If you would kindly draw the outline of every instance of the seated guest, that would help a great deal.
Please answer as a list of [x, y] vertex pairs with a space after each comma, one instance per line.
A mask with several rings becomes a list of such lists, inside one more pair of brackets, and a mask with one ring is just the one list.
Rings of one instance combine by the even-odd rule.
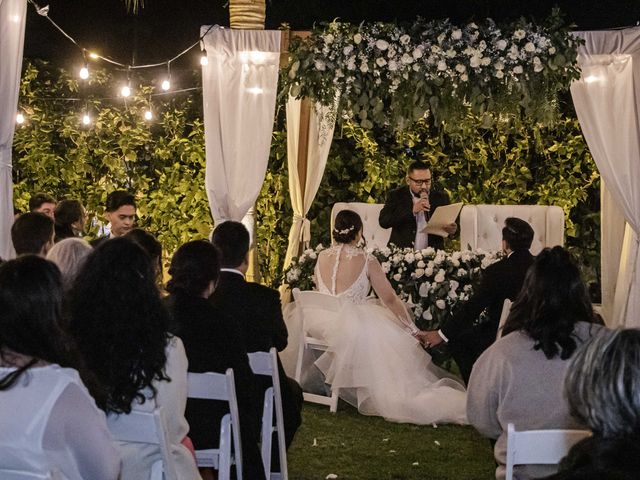
[[79, 200], [70, 199], [72, 200], [63, 200], [56, 205], [55, 212], [55, 241], [58, 242], [66, 238], [81, 237], [84, 230], [87, 216], [85, 208]]
[[[256, 378], [251, 371], [245, 346], [237, 325], [232, 317], [210, 304], [207, 300], [219, 279], [219, 262], [217, 249], [207, 241], [192, 241], [181, 246], [173, 256], [169, 272], [172, 277], [167, 286], [170, 295], [166, 300], [173, 322], [172, 332], [183, 340], [189, 364], [189, 371], [198, 373], [209, 372], [223, 373], [233, 367], [240, 413], [244, 476], [248, 478], [265, 478], [258, 444], [262, 410], [262, 395], [255, 388]], [[219, 427], [222, 416], [228, 412], [228, 407], [218, 402], [195, 399], [188, 399], [186, 415], [190, 426], [190, 437], [196, 449], [218, 448], [219, 443]]]
[[[60, 273], [54, 264], [36, 256], [29, 255], [4, 263], [0, 268], [0, 469], [19, 470], [42, 474], [55, 471], [67, 480], [117, 480], [120, 469], [120, 460], [107, 427], [104, 413], [97, 408], [96, 403], [87, 390], [78, 372], [78, 360], [73, 344], [60, 327], [60, 314], [62, 293]], [[97, 390], [93, 394], [100, 398]]]
[[110, 234], [96, 239], [90, 242], [94, 248], [111, 238], [116, 238], [124, 235], [130, 231], [134, 226], [136, 217], [136, 204], [134, 195], [126, 191], [118, 190], [108, 194], [105, 207], [105, 219], [110, 223]]
[[[109, 421], [127, 422], [127, 414], [134, 410], [151, 411], [156, 407], [162, 407], [165, 418], [167, 441], [180, 479], [199, 479], [193, 455], [181, 443], [189, 429], [184, 416], [187, 392], [187, 360], [181, 340], [167, 333], [168, 315], [162, 304], [155, 282], [155, 274], [148, 256], [138, 245], [126, 238], [117, 238], [96, 248], [88, 258], [77, 277], [70, 295], [71, 330], [89, 368], [108, 391], [106, 406]], [[148, 479], [153, 464], [161, 458], [158, 446], [135, 443], [117, 442], [123, 463], [121, 480]]]
[[[507, 436], [507, 425], [512, 422], [517, 430], [581, 428], [580, 424], [571, 418], [568, 405], [563, 395], [563, 384], [570, 358], [579, 346], [603, 327], [592, 323], [596, 320], [585, 284], [581, 280], [579, 269], [568, 252], [560, 246], [541, 251], [528, 272], [521, 291], [513, 305], [504, 328], [504, 336], [487, 349], [475, 363], [468, 388], [467, 413], [469, 421], [483, 436], [496, 440], [494, 453], [497, 464], [496, 479], [503, 479], [505, 475]], [[556, 466], [516, 466], [514, 470], [518, 479], [534, 478], [552, 473]]]
[[604, 330], [576, 353], [570, 363], [565, 383], [565, 390], [571, 413], [579, 422], [592, 430], [593, 436], [576, 444], [561, 463], [559, 473], [547, 478], [557, 480], [612, 479], [619, 480], [637, 480], [640, 470], [640, 355], [640, 331], [636, 329], [622, 330]]
[[31, 196], [29, 203], [29, 212], [38, 212], [48, 216], [54, 220], [56, 204], [57, 203], [55, 198], [47, 193], [40, 192]]
[[[267, 351], [274, 346], [280, 352], [287, 346], [288, 333], [283, 318], [279, 293], [274, 289], [252, 282], [245, 281], [245, 275], [248, 268], [248, 255], [250, 243], [249, 233], [241, 222], [227, 221], [217, 226], [213, 233], [212, 242], [221, 251], [221, 267], [220, 280], [209, 301], [236, 321], [244, 340], [248, 352]], [[296, 381], [287, 377], [281, 363], [278, 359], [284, 418], [284, 425], [287, 449], [291, 444], [296, 431], [301, 424], [302, 390]], [[263, 390], [269, 387], [271, 382], [264, 376], [261, 380]], [[278, 457], [274, 455], [273, 462], [278, 465]]]
[[[423, 332], [418, 335], [427, 346], [433, 347], [445, 341], [453, 357], [458, 365], [464, 381], [468, 384], [472, 368], [476, 360], [495, 340], [502, 310], [505, 299], [513, 300], [519, 293], [527, 271], [534, 259], [529, 250], [534, 236], [533, 228], [525, 221], [515, 217], [509, 217], [505, 221], [502, 231], [502, 250], [507, 255], [499, 261], [489, 266], [483, 271], [481, 279], [469, 300], [464, 303], [452, 319], [445, 323], [440, 330]], [[481, 323], [476, 322], [480, 315], [486, 309], [488, 319]]]
[[47, 254], [47, 258], [58, 266], [62, 275], [63, 288], [64, 292], [68, 292], [79, 271], [87, 257], [93, 250], [88, 242], [80, 238], [67, 238], [55, 244]]
[[31, 254], [45, 256], [54, 244], [54, 221], [49, 217], [41, 213], [35, 212], [29, 212], [22, 215], [15, 220], [11, 229], [11, 234], [13, 245], [17, 255]]

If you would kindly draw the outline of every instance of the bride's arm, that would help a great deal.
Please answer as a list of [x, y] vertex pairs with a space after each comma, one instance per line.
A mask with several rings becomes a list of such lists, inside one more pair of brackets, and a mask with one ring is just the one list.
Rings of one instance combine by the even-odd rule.
[[372, 286], [378, 297], [383, 303], [403, 325], [407, 327], [413, 336], [419, 331], [410, 317], [405, 305], [396, 294], [393, 288], [389, 282], [380, 264], [375, 257], [369, 257], [367, 261], [369, 262], [368, 267], [369, 276]]

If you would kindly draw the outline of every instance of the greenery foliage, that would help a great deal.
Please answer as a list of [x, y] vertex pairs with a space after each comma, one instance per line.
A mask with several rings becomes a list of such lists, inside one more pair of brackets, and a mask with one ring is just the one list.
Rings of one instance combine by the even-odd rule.
[[539, 25], [523, 20], [499, 27], [490, 18], [481, 24], [453, 25], [447, 20], [426, 21], [419, 19], [412, 25], [405, 27], [393, 24], [375, 23], [355, 25], [336, 21], [317, 27], [308, 38], [295, 40], [290, 49], [290, 62], [283, 75], [284, 93], [312, 98], [328, 106], [340, 95], [342, 113], [363, 127], [388, 126], [401, 130], [429, 113], [439, 125], [444, 121], [452, 128], [469, 112], [482, 116], [481, 121], [486, 127], [503, 118], [519, 119], [523, 112], [529, 120], [551, 123], [558, 114], [558, 93], [564, 91], [571, 81], [579, 77], [576, 59], [578, 42], [555, 9], [547, 20]]

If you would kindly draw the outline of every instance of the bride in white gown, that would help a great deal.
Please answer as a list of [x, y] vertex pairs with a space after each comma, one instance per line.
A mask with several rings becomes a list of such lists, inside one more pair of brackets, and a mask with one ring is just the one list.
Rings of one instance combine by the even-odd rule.
[[[417, 330], [403, 302], [398, 298], [376, 258], [356, 246], [361, 239], [362, 221], [356, 212], [344, 210], [337, 214], [333, 233], [335, 245], [319, 254], [315, 272], [316, 285], [320, 292], [340, 297], [345, 300], [337, 322], [332, 322], [322, 329], [329, 348], [314, 364], [325, 374], [325, 382], [340, 389], [340, 397], [357, 407], [362, 414], [381, 416], [391, 421], [421, 424], [444, 423], [466, 423], [466, 393], [464, 387], [431, 362], [431, 358], [413, 335]], [[372, 286], [382, 303], [367, 297]]]

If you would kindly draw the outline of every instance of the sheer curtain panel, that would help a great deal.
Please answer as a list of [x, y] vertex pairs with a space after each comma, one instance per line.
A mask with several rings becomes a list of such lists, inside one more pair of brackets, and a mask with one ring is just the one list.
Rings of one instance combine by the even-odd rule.
[[4, 259], [12, 258], [15, 254], [10, 237], [10, 231], [13, 220], [12, 166], [12, 142], [15, 129], [20, 78], [22, 62], [27, 0], [0, 0], [0, 257]]
[[[578, 118], [587, 143], [612, 199], [628, 224], [620, 256], [612, 311], [605, 304], [605, 309], [613, 312], [608, 324], [614, 326], [640, 327], [640, 252], [638, 245], [640, 226], [640, 99], [636, 92], [640, 92], [640, 28], [636, 27], [614, 31], [577, 32], [576, 36], [584, 40], [585, 44], [579, 48], [578, 62], [582, 70], [582, 78], [572, 84], [571, 91]], [[612, 271], [608, 266], [603, 264], [603, 270]], [[606, 254], [602, 259], [612, 261]], [[605, 286], [604, 290], [611, 292], [609, 286]], [[608, 225], [603, 220], [603, 229]]]
[[205, 183], [213, 219], [216, 224], [229, 220], [241, 221], [254, 204], [262, 187], [268, 163], [274, 121], [279, 67], [280, 45], [280, 31], [232, 30], [217, 26], [211, 27], [206, 26], [201, 28], [203, 33], [207, 32], [203, 40], [209, 63], [202, 67], [206, 161]]

